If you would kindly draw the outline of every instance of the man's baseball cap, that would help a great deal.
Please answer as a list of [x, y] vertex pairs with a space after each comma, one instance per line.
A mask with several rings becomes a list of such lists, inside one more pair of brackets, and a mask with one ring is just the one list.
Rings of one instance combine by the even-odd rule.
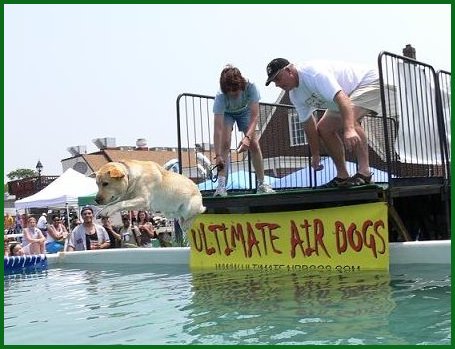
[[290, 64], [290, 63], [287, 59], [281, 58], [275, 58], [268, 64], [266, 69], [267, 71], [268, 78], [265, 85], [268, 86], [275, 78], [281, 70]]

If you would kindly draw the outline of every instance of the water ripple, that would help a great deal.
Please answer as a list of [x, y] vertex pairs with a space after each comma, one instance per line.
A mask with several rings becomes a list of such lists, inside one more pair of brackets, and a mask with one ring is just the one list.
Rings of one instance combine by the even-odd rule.
[[[451, 280], [450, 267], [432, 269], [428, 266], [416, 266], [392, 269], [390, 274], [368, 272], [347, 274], [327, 273], [306, 274], [298, 273], [240, 271], [236, 272], [189, 272], [186, 268], [146, 266], [97, 266], [83, 269], [71, 268], [55, 268], [38, 274], [9, 276], [4, 278], [4, 323], [6, 344], [252, 344], [320, 344], [324, 345], [341, 344], [349, 345], [366, 344], [449, 344], [451, 339]], [[23, 331], [23, 324], [29, 324], [28, 331]]]

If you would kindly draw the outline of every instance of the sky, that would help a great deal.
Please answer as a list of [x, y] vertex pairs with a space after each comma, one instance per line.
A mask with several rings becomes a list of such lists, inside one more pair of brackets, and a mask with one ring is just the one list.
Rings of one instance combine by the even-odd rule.
[[406, 43], [415, 47], [417, 60], [451, 72], [451, 5], [308, 5], [107, 5], [4, 5], [4, 182], [8, 181], [6, 174], [19, 168], [35, 169], [38, 159], [44, 164], [42, 175], [61, 175], [62, 169], [61, 160], [72, 156], [66, 149], [71, 146], [86, 145], [88, 154], [97, 150], [92, 140], [97, 138], [114, 137], [118, 146], [134, 146], [138, 138], [146, 138], [149, 147], [177, 145], [176, 118], [176, 99], [181, 92], [214, 96], [218, 90], [219, 73], [226, 64], [233, 64], [241, 70], [242, 74], [259, 87], [262, 102], [275, 103], [281, 90], [273, 85], [265, 86], [267, 62], [276, 57], [283, 57], [295, 63], [313, 59], [330, 59], [357, 62], [377, 66], [377, 57], [382, 50], [401, 55]]

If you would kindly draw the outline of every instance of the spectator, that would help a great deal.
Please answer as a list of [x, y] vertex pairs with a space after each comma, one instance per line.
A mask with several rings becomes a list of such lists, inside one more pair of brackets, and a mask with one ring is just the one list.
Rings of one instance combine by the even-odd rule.
[[[160, 247], [172, 247], [172, 227], [168, 220], [164, 217], [158, 215], [153, 217], [152, 217], [151, 221], [156, 233], [156, 237], [158, 240]], [[159, 247], [154, 244], [152, 242], [152, 247]], [[178, 241], [178, 238], [176, 234], [176, 241]], [[179, 220], [172, 220], [176, 222]]]
[[38, 218], [37, 228], [39, 228], [42, 232], [45, 237], [47, 237], [47, 224], [48, 226], [47, 218], [47, 214], [43, 212], [39, 219]]
[[61, 223], [65, 228], [68, 227], [69, 227], [69, 217], [66, 216], [66, 214], [62, 214], [64, 215], [60, 215]]
[[221, 91], [216, 94], [213, 108], [214, 116], [214, 144], [216, 156], [215, 160], [218, 170], [218, 186], [213, 196], [227, 196], [226, 183], [226, 162], [230, 154], [231, 142], [231, 135], [234, 123], [237, 123], [238, 129], [245, 134], [237, 149], [238, 153], [250, 150], [253, 165], [256, 172], [257, 184], [257, 193], [274, 193], [274, 190], [268, 184], [264, 183], [264, 170], [262, 154], [256, 135], [256, 129], [259, 118], [259, 92], [255, 84], [248, 81], [242, 76], [238, 68], [228, 65], [222, 70], [220, 78], [220, 87]]
[[75, 230], [73, 229], [77, 227], [77, 226], [81, 224], [81, 222], [77, 216], [78, 215], [74, 216], [70, 219], [70, 231]]
[[10, 242], [15, 240], [4, 233], [4, 256], [9, 256], [10, 254]]
[[121, 246], [121, 239], [122, 241], [121, 235], [117, 232], [118, 229], [113, 226], [111, 221], [109, 217], [102, 217], [101, 220], [103, 226], [107, 233], [108, 233], [110, 241], [110, 248], [117, 248]]
[[23, 256], [25, 253], [23, 248], [20, 244], [16, 243], [14, 244], [10, 244], [9, 247], [9, 256]]
[[106, 249], [110, 247], [110, 242], [109, 237], [105, 229], [101, 225], [94, 223], [93, 209], [89, 206], [82, 207], [81, 214], [83, 223], [75, 227], [73, 231], [71, 232], [67, 247], [67, 251], [80, 251], [87, 250]]
[[14, 233], [17, 234], [23, 233], [22, 232], [23, 226], [21, 222], [22, 221], [21, 216], [16, 210], [15, 223]]
[[139, 231], [140, 239], [140, 247], [151, 247], [151, 239], [158, 237], [152, 223], [149, 220], [148, 215], [146, 211], [138, 211], [137, 216], [137, 223], [132, 228]]
[[36, 219], [33, 217], [29, 217], [27, 223], [27, 227], [23, 231], [22, 248], [23, 246], [25, 254], [45, 254], [45, 244], [46, 238], [43, 234], [41, 230], [36, 227]]
[[20, 216], [20, 224], [23, 230], [27, 225], [28, 219], [29, 217], [27, 213], [25, 213]]
[[68, 232], [63, 223], [59, 215], [52, 215], [52, 224], [49, 225], [47, 231], [48, 232], [46, 246], [46, 251], [49, 253], [56, 253], [63, 250], [65, 240], [68, 234]]
[[7, 231], [13, 230], [14, 226], [14, 220], [11, 214], [7, 213], [4, 217], [4, 230], [9, 230]]
[[124, 214], [123, 216], [122, 214], [122, 221], [123, 225], [122, 226], [119, 230], [119, 232], [121, 236], [121, 247], [126, 248], [135, 248], [140, 246], [141, 242], [141, 238], [139, 229], [133, 229], [131, 225], [130, 218], [128, 214]]
[[[321, 187], [325, 188], [369, 184], [372, 177], [369, 168], [368, 147], [366, 135], [360, 122], [366, 114], [379, 114], [381, 108], [379, 78], [377, 71], [369, 67], [341, 62], [319, 61], [307, 62], [300, 66], [296, 66], [283, 58], [276, 58], [269, 63], [267, 67], [268, 78], [265, 85], [275, 82], [277, 87], [289, 92], [290, 99], [297, 111], [300, 121], [304, 123], [304, 128], [312, 155], [312, 167], [316, 170], [322, 169], [320, 162], [319, 135], [322, 139], [335, 164], [337, 173], [331, 181]], [[347, 169], [345, 155], [345, 146], [347, 151], [354, 151], [358, 161], [358, 173], [350, 177]], [[317, 123], [312, 114], [317, 109], [326, 109], [324, 115]]]

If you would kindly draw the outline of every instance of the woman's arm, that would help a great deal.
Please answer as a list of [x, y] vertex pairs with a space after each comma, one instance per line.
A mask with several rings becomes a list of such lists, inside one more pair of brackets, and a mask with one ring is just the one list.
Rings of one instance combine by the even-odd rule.
[[59, 234], [53, 225], [48, 225], [48, 232], [54, 240], [58, 240], [62, 238], [62, 235]]
[[156, 236], [154, 227], [153, 226], [150, 222], [146, 222], [145, 224], [141, 225], [139, 225], [139, 229], [143, 229], [151, 238], [154, 238]]
[[40, 230], [36, 228], [37, 231], [39, 231], [38, 238], [33, 238], [30, 233], [28, 228], [27, 227], [24, 231], [24, 235], [28, 242], [33, 243], [38, 243], [46, 240], [46, 239]]
[[68, 231], [63, 223], [62, 225], [61, 223], [62, 231], [61, 233], [62, 239], [66, 239], [68, 235]]
[[46, 242], [47, 239], [46, 238], [43, 234], [41, 230], [37, 228], [34, 228], [37, 230], [38, 234], [38, 242]]
[[114, 228], [110, 228], [111, 230], [112, 235], [113, 235], [116, 240], [121, 240], [121, 236], [120, 234], [116, 232]]

